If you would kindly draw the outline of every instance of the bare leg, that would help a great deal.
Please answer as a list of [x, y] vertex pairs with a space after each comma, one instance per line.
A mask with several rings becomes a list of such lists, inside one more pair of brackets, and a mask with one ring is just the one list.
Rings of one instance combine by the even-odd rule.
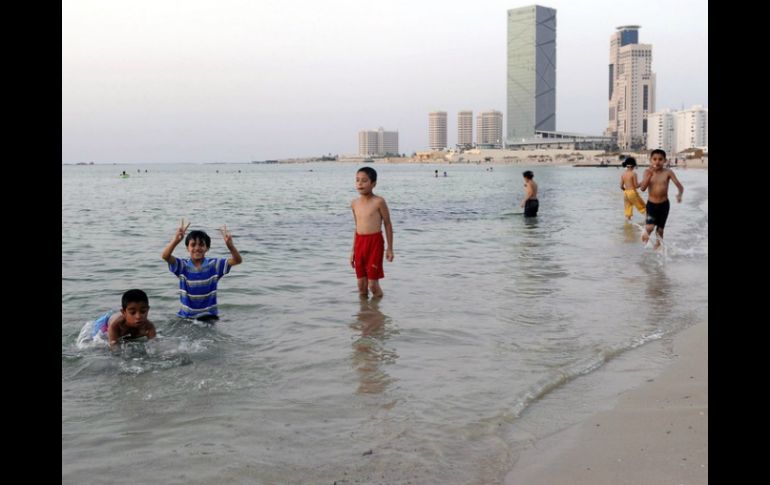
[[368, 298], [368, 294], [367, 285], [368, 281], [366, 277], [362, 278], [357, 279], [359, 294], [362, 298]]
[[654, 249], [658, 249], [662, 243], [664, 230], [662, 230], [664, 229], [659, 227], [656, 229], [657, 237], [656, 243]]
[[651, 233], [655, 226], [650, 224], [647, 224], [642, 235], [642, 241], [646, 244], [648, 241]]
[[379, 280], [369, 280], [368, 284], [373, 296], [378, 298], [383, 296], [383, 292], [379, 284]]

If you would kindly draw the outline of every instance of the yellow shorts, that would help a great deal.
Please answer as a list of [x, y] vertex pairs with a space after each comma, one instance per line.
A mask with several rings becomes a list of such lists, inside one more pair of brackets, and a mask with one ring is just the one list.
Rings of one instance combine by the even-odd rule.
[[633, 206], [636, 206], [637, 210], [643, 215], [646, 211], [645, 204], [641, 197], [635, 189], [628, 189], [624, 191], [624, 211], [625, 217], [630, 218], [633, 212]]

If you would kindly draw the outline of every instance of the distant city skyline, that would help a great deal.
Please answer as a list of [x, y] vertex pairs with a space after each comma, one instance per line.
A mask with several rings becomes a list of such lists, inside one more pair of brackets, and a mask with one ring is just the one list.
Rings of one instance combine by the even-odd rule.
[[62, 162], [230, 162], [357, 153], [355, 133], [382, 125], [399, 133], [399, 150], [407, 154], [427, 150], [426, 119], [431, 111], [448, 112], [448, 147], [457, 144], [457, 112], [506, 111], [506, 11], [536, 4], [558, 11], [556, 130], [600, 135], [608, 125], [607, 99], [608, 41], [618, 25], [640, 25], [644, 43], [653, 45], [653, 67], [657, 77], [656, 110], [708, 105], [708, 6], [705, 0], [675, 2], [618, 0], [527, 2], [488, 0], [472, 4], [462, 1], [387, 2], [288, 0], [278, 3], [226, 0], [214, 4], [200, 0], [116, 3], [93, 0], [70, 0], [62, 4]]

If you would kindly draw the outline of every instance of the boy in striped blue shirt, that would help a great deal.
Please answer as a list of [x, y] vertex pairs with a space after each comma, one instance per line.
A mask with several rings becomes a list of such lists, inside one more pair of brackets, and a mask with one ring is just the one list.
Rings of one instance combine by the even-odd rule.
[[218, 313], [216, 295], [218, 282], [225, 274], [229, 273], [231, 267], [241, 263], [242, 259], [233, 243], [231, 234], [227, 231], [226, 226], [220, 229], [225, 243], [231, 254], [231, 258], [205, 258], [211, 243], [210, 237], [204, 232], [197, 230], [190, 232], [185, 239], [185, 246], [191, 258], [187, 259], [176, 259], [171, 253], [184, 237], [190, 223], [184, 226], [184, 218], [180, 226], [162, 253], [162, 259], [166, 261], [171, 272], [178, 276], [181, 307], [177, 315], [181, 317], [203, 320], [218, 320]]

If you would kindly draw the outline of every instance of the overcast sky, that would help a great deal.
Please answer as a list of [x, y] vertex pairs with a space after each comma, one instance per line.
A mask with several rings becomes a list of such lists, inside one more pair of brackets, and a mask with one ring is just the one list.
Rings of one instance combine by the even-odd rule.
[[[448, 111], [449, 144], [456, 144], [457, 110], [506, 110], [506, 10], [534, 4], [515, 0], [242, 0], [136, 0], [121, 2], [97, 0], [62, 0], [62, 162], [235, 162], [357, 152], [357, 131], [381, 127], [399, 132], [400, 151], [408, 154], [428, 148], [428, 111]], [[708, 0], [553, 0], [537, 4], [557, 9], [557, 130], [601, 135], [607, 123], [609, 40], [617, 25], [640, 25], [639, 42], [653, 45], [653, 70], [657, 76], [657, 109], [708, 104]]]

